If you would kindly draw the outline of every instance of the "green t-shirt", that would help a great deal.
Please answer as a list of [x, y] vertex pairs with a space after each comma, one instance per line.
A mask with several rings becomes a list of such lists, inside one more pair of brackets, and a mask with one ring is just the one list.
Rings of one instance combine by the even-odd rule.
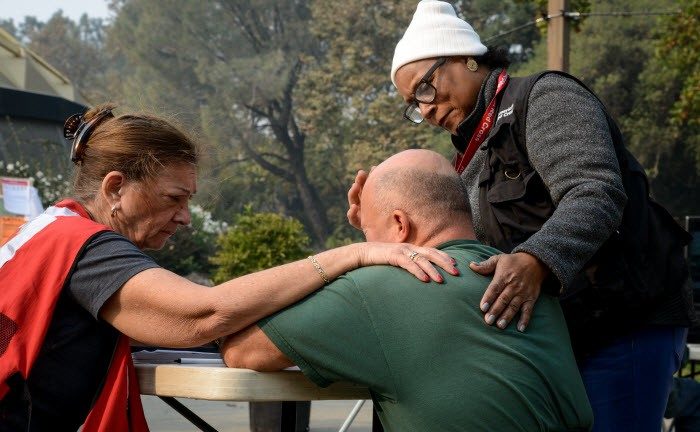
[[352, 271], [291, 307], [260, 321], [258, 325], [278, 348], [301, 368], [304, 374], [321, 387], [340, 380], [357, 382], [369, 388], [386, 431], [547, 431], [588, 430], [592, 424], [592, 412], [572, 352], [565, 322], [556, 298], [540, 295], [527, 331], [522, 334], [515, 329], [516, 319], [504, 330], [485, 325], [479, 302], [490, 280], [468, 269], [469, 261], [480, 261], [499, 252], [475, 241], [458, 240], [443, 244], [439, 247], [456, 259], [462, 276], [455, 277], [441, 271], [446, 283], [423, 283], [404, 270], [388, 266], [372, 266]]

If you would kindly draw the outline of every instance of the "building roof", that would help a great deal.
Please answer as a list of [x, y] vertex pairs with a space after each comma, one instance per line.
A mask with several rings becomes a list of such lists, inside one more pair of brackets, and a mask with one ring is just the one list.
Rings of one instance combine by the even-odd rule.
[[0, 27], [0, 87], [59, 97], [83, 105], [88, 105], [86, 100], [68, 78], [37, 54], [25, 47], [8, 32]]

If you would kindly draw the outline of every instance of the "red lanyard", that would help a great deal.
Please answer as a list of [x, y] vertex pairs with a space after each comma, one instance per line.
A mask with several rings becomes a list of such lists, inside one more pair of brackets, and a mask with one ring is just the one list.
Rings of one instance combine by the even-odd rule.
[[455, 168], [460, 175], [473, 157], [476, 151], [486, 138], [494, 122], [495, 106], [498, 95], [505, 87], [508, 81], [509, 77], [505, 69], [498, 75], [498, 82], [496, 92], [483, 115], [479, 125], [475, 130], [463, 154], [458, 154], [455, 163]]

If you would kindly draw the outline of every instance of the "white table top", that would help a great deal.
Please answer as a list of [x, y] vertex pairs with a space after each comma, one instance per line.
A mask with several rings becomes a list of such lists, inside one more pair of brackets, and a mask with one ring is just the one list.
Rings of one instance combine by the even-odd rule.
[[228, 368], [222, 365], [182, 364], [158, 364], [137, 362], [135, 365], [142, 394], [210, 400], [243, 401], [295, 401], [318, 400], [349, 400], [370, 399], [368, 389], [352, 383], [336, 383], [326, 388], [319, 388], [299, 371], [259, 372], [246, 369]]

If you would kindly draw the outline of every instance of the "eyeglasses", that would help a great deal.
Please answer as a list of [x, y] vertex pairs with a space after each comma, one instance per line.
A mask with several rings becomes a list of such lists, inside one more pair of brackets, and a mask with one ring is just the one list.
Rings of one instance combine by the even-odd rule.
[[92, 132], [99, 123], [106, 118], [114, 116], [109, 108], [100, 112], [87, 122], [84, 121], [83, 114], [75, 114], [68, 118], [64, 125], [64, 137], [69, 140], [73, 140], [71, 148], [71, 162], [76, 163], [82, 161], [83, 156], [87, 142]]
[[404, 118], [416, 124], [420, 124], [424, 119], [422, 115], [418, 104], [421, 103], [431, 104], [435, 99], [437, 92], [436, 88], [431, 84], [429, 83], [435, 70], [444, 64], [448, 58], [443, 57], [438, 59], [424, 75], [416, 87], [415, 92], [411, 95], [413, 100], [405, 109], [403, 115]]

